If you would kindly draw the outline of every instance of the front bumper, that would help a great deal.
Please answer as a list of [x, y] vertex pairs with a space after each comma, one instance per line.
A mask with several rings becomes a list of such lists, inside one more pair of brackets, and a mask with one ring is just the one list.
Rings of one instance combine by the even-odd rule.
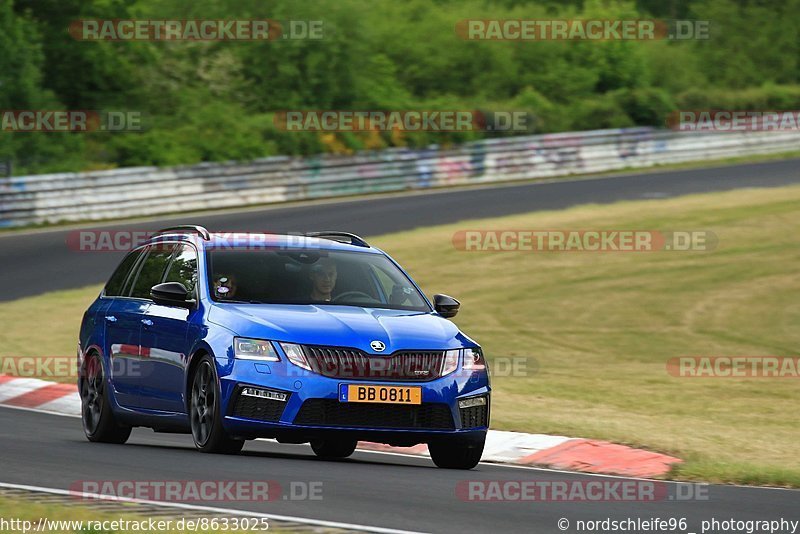
[[[287, 442], [297, 443], [333, 436], [344, 436], [360, 440], [407, 446], [456, 437], [466, 440], [482, 441], [488, 429], [490, 410], [490, 386], [486, 371], [466, 372], [460, 368], [452, 374], [430, 381], [392, 381], [325, 377], [302, 369], [287, 361], [264, 363], [226, 358], [217, 360], [220, 379], [223, 425], [230, 435], [242, 438], [272, 437]], [[412, 386], [421, 387], [422, 405], [408, 405], [359, 403], [341, 403], [338, 398], [339, 386], [343, 383]], [[243, 395], [244, 388], [263, 388], [288, 395], [285, 401]], [[484, 408], [459, 408], [459, 400], [475, 396], [485, 396], [487, 400]]]

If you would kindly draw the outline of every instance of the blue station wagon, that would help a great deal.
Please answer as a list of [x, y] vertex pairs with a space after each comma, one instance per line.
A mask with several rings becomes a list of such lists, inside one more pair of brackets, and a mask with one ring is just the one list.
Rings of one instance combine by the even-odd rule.
[[180, 226], [161, 230], [124, 258], [84, 315], [79, 336], [79, 385], [84, 433], [92, 442], [125, 443], [134, 427], [149, 427], [157, 432], [190, 433], [200, 452], [239, 453], [247, 439], [273, 438], [282, 443], [310, 444], [316, 456], [339, 459], [353, 454], [359, 440], [404, 446], [427, 443], [433, 462], [442, 468], [471, 469], [480, 461], [489, 423], [491, 391], [487, 366], [480, 346], [449, 320], [459, 311], [459, 301], [445, 295], [435, 295], [432, 303], [392, 257], [355, 235], [342, 232], [319, 232], [301, 235], [211, 233], [201, 226]]

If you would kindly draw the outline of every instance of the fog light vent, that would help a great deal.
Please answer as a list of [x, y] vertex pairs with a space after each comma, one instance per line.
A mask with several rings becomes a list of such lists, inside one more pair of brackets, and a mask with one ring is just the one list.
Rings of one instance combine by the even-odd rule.
[[287, 400], [289, 394], [282, 392], [258, 388], [246, 387], [241, 390], [241, 395], [246, 396], [279, 401], [284, 402]]
[[475, 397], [459, 400], [458, 407], [462, 409], [480, 406], [485, 406], [487, 403], [487, 399], [483, 395], [479, 397]]

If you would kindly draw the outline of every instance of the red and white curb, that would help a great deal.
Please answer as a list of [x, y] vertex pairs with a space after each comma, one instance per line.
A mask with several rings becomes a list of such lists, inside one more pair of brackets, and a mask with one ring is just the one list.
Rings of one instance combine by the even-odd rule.
[[80, 415], [80, 398], [75, 384], [60, 384], [32, 378], [18, 378], [0, 374], [0, 405], [32, 409], [38, 411], [71, 415]]
[[[666, 475], [674, 465], [682, 461], [678, 458], [604, 441], [549, 435], [490, 430], [488, 434], [482, 461], [531, 466], [538, 466], [590, 473], [621, 475], [633, 477], [653, 477]], [[32, 378], [22, 378], [0, 375], [0, 405], [71, 416], [80, 416], [80, 399], [75, 384], [60, 384]], [[392, 447], [378, 443], [361, 442], [358, 449], [414, 455], [429, 455], [425, 444], [412, 447]]]

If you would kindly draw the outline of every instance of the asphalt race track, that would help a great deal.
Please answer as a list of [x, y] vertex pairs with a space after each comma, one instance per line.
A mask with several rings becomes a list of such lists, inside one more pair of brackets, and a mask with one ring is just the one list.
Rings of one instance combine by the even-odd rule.
[[[84, 480], [107, 481], [134, 480], [271, 480], [289, 488], [290, 482], [322, 482], [322, 500], [212, 503], [219, 507], [422, 532], [560, 532], [556, 523], [564, 517], [574, 526], [578, 520], [641, 518], [687, 518], [688, 532], [699, 532], [700, 521], [713, 518], [746, 520], [797, 519], [800, 491], [722, 486], [708, 486], [708, 499], [684, 501], [666, 499], [656, 502], [466, 502], [455, 496], [458, 481], [480, 480], [505, 481], [614, 481], [618, 479], [484, 464], [471, 471], [438, 470], [428, 459], [360, 452], [348, 460], [329, 462], [316, 459], [308, 446], [249, 441], [241, 456], [204, 455], [194, 450], [190, 436], [156, 434], [146, 429], [136, 429], [127, 445], [91, 444], [84, 438], [78, 418], [20, 411], [6, 408], [0, 410], [0, 449], [2, 453], [2, 482], [33, 485], [68, 490], [71, 484]], [[578, 532], [571, 526], [567, 532]]]
[[[285, 487], [292, 482], [322, 482], [322, 500], [212, 503], [219, 507], [422, 532], [574, 532], [577, 520], [644, 518], [687, 518], [689, 532], [700, 532], [701, 520], [798, 520], [800, 491], [726, 486], [707, 486], [707, 499], [682, 500], [666, 497], [656, 502], [465, 502], [456, 495], [458, 481], [618, 481], [622, 479], [484, 464], [471, 471], [440, 470], [426, 459], [358, 451], [351, 459], [329, 463], [315, 458], [307, 446], [281, 445], [265, 441], [249, 442], [241, 456], [211, 456], [194, 452], [190, 436], [158, 434], [137, 428], [127, 445], [98, 445], [85, 441], [79, 419], [0, 407], [0, 482], [63, 489], [81, 480], [275, 480]], [[773, 187], [800, 183], [800, 159], [769, 163], [608, 177], [599, 179], [467, 189], [285, 207], [200, 215], [180, 222], [197, 222], [215, 230], [306, 231], [316, 229], [339, 229], [369, 235], [476, 218], [559, 208], [586, 203], [606, 203], [627, 199], [658, 198], [746, 187]], [[0, 300], [9, 300], [50, 291], [103, 282], [119, 260], [120, 253], [80, 253], [67, 249], [65, 228], [0, 236], [0, 271], [4, 286]], [[108, 229], [149, 230], [179, 222], [173, 217], [161, 221], [103, 226]], [[562, 517], [571, 523], [566, 531], [556, 527]]]
[[[202, 224], [211, 230], [230, 231], [302, 232], [316, 230], [344, 230], [368, 236], [433, 225], [540, 210], [559, 209], [578, 204], [612, 202], [629, 199], [659, 198], [747, 187], [774, 187], [800, 183], [800, 159], [700, 169], [620, 175], [588, 180], [561, 180], [552, 182], [431, 192], [337, 202], [330, 202], [232, 212], [200, 214], [189, 217], [166, 217], [158, 221], [102, 225], [103, 230], [152, 231], [171, 224], [187, 223]], [[0, 279], [3, 285], [0, 302], [55, 290], [79, 287], [105, 281], [119, 261], [122, 253], [87, 253], [68, 249], [66, 239], [69, 231], [62, 228], [32, 233], [0, 235]]]

